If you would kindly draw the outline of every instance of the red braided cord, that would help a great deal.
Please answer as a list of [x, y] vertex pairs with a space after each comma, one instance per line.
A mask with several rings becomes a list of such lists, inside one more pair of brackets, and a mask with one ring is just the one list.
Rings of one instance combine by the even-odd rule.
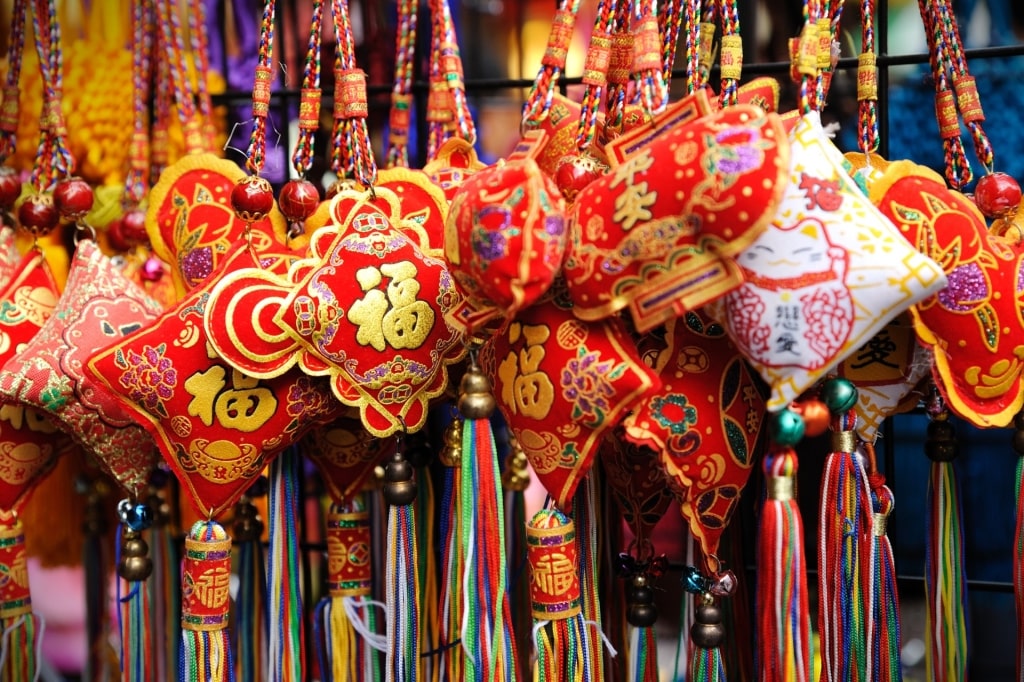
[[414, 69], [416, 35], [419, 6], [418, 0], [398, 0], [398, 19], [396, 33], [396, 57], [389, 123], [389, 133], [387, 159], [387, 167], [409, 167], [408, 140], [410, 122], [411, 92]]
[[271, 82], [276, 0], [265, 0], [261, 22], [258, 55], [253, 91], [253, 124], [247, 156], [247, 168], [253, 175], [259, 175], [265, 166], [266, 140], [266, 127], [268, 114]]
[[[354, 74], [356, 69], [355, 56], [355, 47], [349, 17], [347, 0], [332, 0], [333, 20], [337, 49], [335, 65], [336, 82], [332, 166], [339, 178], [349, 177], [354, 178], [367, 187], [372, 186], [377, 176], [377, 169], [366, 125], [365, 115], [348, 117], [339, 105], [339, 94], [338, 90], [343, 84], [338, 81], [338, 74]], [[345, 93], [340, 93], [341, 98], [346, 97]]]
[[877, 151], [880, 142], [879, 135], [877, 107], [877, 67], [875, 67], [875, 39], [874, 32], [875, 10], [875, 0], [861, 0], [862, 54], [858, 74], [859, 126], [858, 141], [861, 151], [868, 153]]
[[319, 105], [321, 98], [321, 40], [322, 32], [323, 0], [314, 0], [308, 41], [308, 45], [303, 74], [299, 129], [292, 158], [293, 168], [300, 177], [304, 177], [312, 165], [315, 134], [318, 128], [319, 118]]
[[[598, 112], [607, 82], [607, 56], [610, 52], [611, 36], [614, 25], [614, 4], [612, 0], [601, 0], [599, 6], [587, 58], [584, 76], [585, 89], [581, 107], [581, 114], [576, 139], [576, 148], [579, 153], [585, 153], [593, 143], [596, 135]], [[602, 53], [606, 53], [604, 59], [600, 58]]]
[[132, 6], [132, 72], [133, 94], [132, 100], [133, 120], [133, 137], [128, 169], [126, 173], [124, 200], [127, 205], [138, 205], [146, 195], [149, 185], [148, 181], [149, 161], [148, 103], [150, 94], [152, 39], [151, 32], [154, 10], [152, 0], [134, 0]]
[[530, 127], [543, 119], [550, 108], [559, 78], [564, 71], [569, 36], [571, 36], [579, 6], [581, 0], [561, 0], [549, 35], [546, 52], [540, 69], [526, 100], [523, 113], [523, 127]]
[[[721, 86], [720, 101], [723, 106], [735, 105], [738, 101], [738, 87], [742, 62], [742, 51], [739, 44], [740, 32], [740, 25], [737, 0], [719, 0], [719, 7], [722, 32], [722, 44], [720, 56], [721, 68]], [[729, 43], [735, 43], [735, 47], [730, 47]]]
[[15, 152], [19, 104], [19, 85], [24, 47], [27, 10], [25, 0], [15, 0], [12, 14], [7, 59], [8, 66], [3, 94], [2, 109], [0, 109], [0, 165]]
[[35, 34], [35, 45], [40, 64], [43, 86], [43, 111], [40, 122], [40, 142], [36, 160], [31, 176], [31, 183], [39, 193], [52, 188], [57, 181], [70, 175], [74, 167], [74, 160], [66, 142], [67, 133], [61, 107], [63, 62], [61, 44], [60, 29], [53, 0], [36, 0], [33, 5], [32, 21]]

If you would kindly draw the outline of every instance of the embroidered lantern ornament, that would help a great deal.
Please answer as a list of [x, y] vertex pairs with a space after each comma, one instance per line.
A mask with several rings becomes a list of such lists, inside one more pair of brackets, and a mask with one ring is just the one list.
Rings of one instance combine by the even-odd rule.
[[453, 277], [464, 297], [461, 304], [448, 318], [454, 325], [471, 333], [501, 319], [513, 319], [517, 313], [539, 299], [552, 284], [561, 267], [566, 241], [563, 200], [553, 182], [542, 173], [536, 162], [529, 158], [516, 158], [484, 169], [470, 177], [457, 192], [449, 215], [445, 237], [445, 256]]
[[[335, 418], [339, 408], [323, 382], [294, 371], [269, 380], [257, 379], [225, 364], [211, 349], [203, 325], [212, 286], [235, 270], [257, 267], [252, 248], [244, 241], [237, 243], [207, 281], [142, 330], [95, 353], [86, 364], [87, 372], [97, 381], [96, 388], [120, 403], [136, 422], [148, 430], [186, 491], [195, 510], [204, 518], [213, 518], [232, 506], [251, 485], [271, 458], [299, 439], [307, 429]], [[264, 253], [260, 263], [270, 271], [283, 268], [289, 261], [289, 256]]]
[[771, 387], [768, 409], [775, 411], [787, 406], [903, 310], [945, 286], [945, 274], [931, 259], [909, 248], [893, 226], [863, 195], [843, 167], [843, 159], [822, 128], [816, 111], [801, 116], [790, 136], [791, 148], [790, 175], [782, 202], [768, 228], [736, 258], [745, 282], [711, 307], [711, 314], [723, 323], [733, 341]]
[[577, 316], [588, 321], [603, 318], [627, 308], [637, 330], [643, 332], [725, 294], [743, 281], [731, 258], [753, 241], [769, 223], [785, 187], [790, 149], [778, 117], [749, 105], [738, 105], [715, 113], [702, 90], [667, 108], [651, 126], [640, 126], [606, 145], [611, 170], [581, 191], [570, 214], [569, 243], [564, 270]]
[[655, 367], [661, 380], [661, 390], [649, 392], [624, 421], [624, 438], [659, 453], [660, 461], [680, 502], [680, 509], [693, 535], [700, 543], [703, 554], [708, 557], [717, 555], [720, 537], [730, 520], [763, 442], [765, 401], [763, 384], [749, 369], [743, 357], [721, 327], [705, 314], [692, 312], [668, 325], [667, 346], [658, 356]]
[[576, 319], [570, 307], [562, 307], [549, 297], [525, 310], [481, 350], [480, 362], [492, 380], [495, 397], [512, 433], [527, 456], [536, 475], [562, 510], [568, 510], [577, 486], [589, 470], [604, 435], [628, 413], [644, 395], [660, 387], [658, 376], [644, 365], [623, 323], [615, 318], [589, 323]]
[[905, 160], [892, 163], [881, 180], [872, 185], [871, 196], [882, 212], [897, 225], [903, 237], [924, 254], [941, 264], [949, 284], [911, 308], [918, 341], [934, 353], [933, 377], [949, 409], [978, 427], [1007, 426], [1024, 404], [1024, 346], [1020, 312], [1024, 266], [1024, 244], [989, 233], [978, 209], [963, 195], [947, 188], [941, 177], [926, 168]]
[[143, 499], [152, 472], [158, 461], [156, 446], [146, 430], [134, 423], [129, 413], [95, 387], [95, 382], [84, 367], [93, 353], [153, 322], [161, 312], [159, 306], [123, 275], [92, 240], [82, 240], [76, 249], [65, 292], [57, 302], [54, 313], [21, 352], [6, 362], [0, 375], [0, 392], [11, 405], [19, 405], [44, 413], [80, 446], [137, 501]]
[[[372, 193], [343, 190], [332, 201], [332, 225], [312, 235], [308, 257], [292, 266], [287, 277], [254, 266], [243, 275], [250, 286], [239, 286], [228, 279], [212, 288], [210, 307], [231, 311], [224, 319], [207, 316], [207, 330], [214, 349], [229, 364], [259, 378], [275, 377], [296, 362], [303, 372], [314, 376], [329, 375], [335, 396], [345, 404], [358, 407], [366, 430], [382, 439], [401, 430], [416, 431], [425, 423], [428, 403], [447, 387], [447, 366], [459, 360], [464, 352], [460, 334], [446, 324], [444, 315], [458, 304], [458, 296], [444, 263], [426, 255], [394, 224], [400, 217], [387, 215], [372, 203]], [[254, 287], [260, 288], [260, 295], [251, 295]]]

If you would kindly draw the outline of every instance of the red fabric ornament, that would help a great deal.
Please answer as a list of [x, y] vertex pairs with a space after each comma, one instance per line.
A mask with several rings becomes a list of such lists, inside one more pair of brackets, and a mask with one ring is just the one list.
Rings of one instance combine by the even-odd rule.
[[463, 295], [463, 301], [448, 318], [453, 324], [469, 333], [476, 332], [496, 318], [511, 318], [540, 298], [552, 284], [561, 267], [566, 241], [564, 203], [554, 182], [542, 173], [536, 162], [529, 158], [518, 158], [481, 170], [464, 183], [453, 201], [445, 238], [445, 256], [453, 277]]
[[480, 356], [481, 365], [491, 377], [497, 403], [538, 478], [563, 510], [568, 509], [577, 486], [589, 470], [604, 437], [636, 404], [645, 394], [660, 387], [658, 376], [643, 364], [623, 324], [616, 317], [591, 324], [578, 320], [570, 309], [547, 299], [523, 311], [508, 327], [482, 348]]
[[871, 198], [911, 244], [941, 265], [948, 279], [948, 285], [911, 308], [918, 340], [933, 351], [935, 380], [950, 410], [979, 427], [1005, 427], [1024, 404], [1024, 324], [1020, 312], [1024, 289], [1024, 244], [990, 234], [977, 207], [959, 192], [948, 189], [939, 174], [906, 160], [892, 163], [882, 178], [871, 187]]
[[445, 194], [446, 199], [450, 202], [456, 192], [466, 179], [487, 165], [479, 160], [471, 143], [459, 137], [452, 137], [442, 144], [433, 159], [424, 166], [423, 171]]
[[570, 216], [569, 245], [564, 272], [575, 304], [574, 311], [581, 319], [598, 320], [628, 307], [638, 331], [645, 331], [719, 297], [742, 283], [742, 276], [731, 258], [752, 242], [769, 223], [780, 200], [788, 176], [789, 145], [778, 117], [749, 105], [737, 105], [715, 113], [703, 90], [673, 105], [657, 117], [652, 126], [640, 126], [606, 145], [611, 171], [579, 193]]
[[73, 258], [65, 291], [47, 322], [23, 349], [4, 364], [0, 377], [0, 392], [9, 403], [37, 410], [46, 415], [88, 453], [137, 500], [145, 493], [150, 474], [159, 459], [155, 443], [143, 428], [135, 424], [120, 404], [96, 389], [94, 380], [84, 369], [84, 364], [94, 352], [134, 332], [157, 318], [161, 308], [124, 276], [93, 241], [80, 242]]
[[[215, 269], [220, 260], [226, 256], [233, 244], [243, 238], [247, 230], [247, 223], [236, 215], [230, 198], [238, 182], [247, 176], [241, 168], [233, 162], [204, 153], [186, 155], [164, 170], [150, 194], [146, 218], [146, 227], [153, 250], [164, 261], [172, 265], [171, 272], [180, 295], [195, 287]], [[252, 246], [258, 251], [268, 250], [274, 243], [285, 244], [288, 224], [274, 207], [266, 217], [252, 222], [250, 230]]]
[[257, 379], [225, 364], [211, 349], [203, 325], [212, 286], [237, 270], [264, 267], [270, 271], [283, 269], [289, 259], [264, 255], [259, 263], [246, 242], [239, 242], [227, 253], [209, 279], [147, 327], [95, 354], [85, 365], [100, 389], [116, 400], [152, 435], [165, 459], [188, 492], [193, 506], [204, 518], [215, 517], [235, 503], [260, 474], [266, 464], [283, 449], [296, 442], [307, 429], [335, 418], [339, 409], [324, 382], [292, 371], [270, 380]]
[[[41, 412], [21, 405], [0, 401], [0, 511], [18, 510], [32, 489], [53, 466], [58, 456], [71, 447], [71, 441]], [[57, 286], [41, 252], [33, 249], [21, 261], [7, 284], [0, 292], [0, 366], [10, 360], [21, 347], [34, 337], [53, 313], [58, 299]]]
[[[551, 178], [556, 176], [558, 165], [564, 157], [577, 153], [577, 136], [581, 111], [581, 104], [559, 93], [553, 96], [551, 105], [546, 115], [538, 121], [532, 121], [530, 130], [543, 131], [543, 144], [538, 148], [535, 158], [541, 170]], [[603, 164], [607, 161], [599, 147], [593, 149], [597, 160]], [[598, 128], [603, 128], [603, 115], [599, 115]]]
[[329, 424], [312, 429], [302, 440], [302, 452], [318, 467], [334, 504], [343, 505], [364, 488], [367, 481], [373, 477], [375, 468], [388, 460], [397, 448], [397, 440], [393, 438], [377, 438], [364, 429], [356, 411], [349, 408], [345, 414]]
[[207, 332], [217, 353], [234, 367], [263, 378], [276, 376], [295, 363], [310, 376], [330, 375], [333, 392], [343, 403], [360, 408], [362, 421], [370, 432], [382, 438], [401, 430], [415, 431], [425, 423], [428, 403], [447, 387], [447, 365], [458, 361], [464, 352], [460, 334], [446, 324], [444, 315], [458, 303], [458, 296], [444, 263], [428, 256], [402, 231], [394, 226], [402, 216], [384, 214], [373, 202], [372, 193], [342, 190], [332, 201], [332, 225], [317, 232], [311, 239], [308, 257], [292, 266], [286, 277], [259, 267], [227, 277], [211, 291], [210, 309], [225, 312], [206, 316]]
[[728, 524], [761, 446], [764, 430], [765, 398], [763, 385], [749, 369], [743, 358], [722, 327], [703, 314], [689, 313], [668, 326], [667, 347], [658, 357], [656, 366], [662, 383], [660, 390], [650, 392], [624, 421], [626, 439], [660, 453], [661, 462], [679, 497], [682, 512], [706, 557], [717, 554], [720, 535]]

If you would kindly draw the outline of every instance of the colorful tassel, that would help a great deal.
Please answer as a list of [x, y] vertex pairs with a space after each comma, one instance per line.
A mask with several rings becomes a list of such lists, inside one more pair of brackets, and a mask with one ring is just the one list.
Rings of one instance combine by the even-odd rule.
[[387, 536], [386, 601], [387, 634], [386, 645], [386, 678], [391, 682], [414, 682], [423, 678], [419, 647], [420, 605], [418, 554], [415, 532], [416, 525], [414, 503], [417, 491], [413, 468], [398, 450], [386, 467], [384, 495], [389, 507]]
[[299, 560], [298, 536], [294, 531], [299, 525], [299, 468], [303, 462], [295, 451], [291, 449], [275, 459], [270, 466], [269, 518], [270, 516], [267, 582], [270, 654], [270, 682], [288, 682], [305, 679], [305, 656], [303, 606], [301, 586], [301, 568]]
[[1017, 636], [1016, 669], [1018, 682], [1024, 682], [1024, 410], [1015, 416], [1014, 423], [1013, 449], [1018, 456], [1015, 481], [1016, 509], [1015, 542], [1014, 546], [1013, 577], [1017, 622]]
[[[422, 440], [417, 451], [410, 450], [418, 464], [417, 479], [420, 483], [415, 501], [417, 526], [416, 531], [421, 616], [419, 632], [419, 651], [431, 653], [440, 637], [439, 620], [439, 581], [435, 551], [437, 511], [433, 481], [429, 469], [429, 462], [433, 454], [428, 443]], [[440, 674], [440, 662], [435, 655], [421, 655], [421, 663], [424, 679], [436, 682]]]
[[461, 642], [461, 626], [463, 597], [462, 580], [464, 569], [464, 556], [460, 549], [462, 534], [459, 509], [462, 469], [462, 420], [456, 415], [445, 430], [445, 445], [440, 454], [440, 460], [444, 468], [444, 474], [440, 519], [440, 532], [443, 544], [441, 557], [443, 577], [440, 588], [439, 612], [440, 654], [442, 661], [443, 678], [447, 680], [460, 680], [465, 664]]
[[184, 682], [234, 682], [235, 674], [228, 634], [230, 585], [231, 541], [223, 527], [215, 521], [196, 521], [185, 540], [185, 554], [182, 570], [182, 640], [179, 681]]
[[501, 480], [505, 492], [504, 501], [506, 532], [506, 555], [509, 561], [509, 590], [513, 627], [516, 638], [516, 648], [520, 657], [517, 663], [520, 670], [529, 670], [531, 666], [529, 658], [532, 645], [530, 638], [532, 623], [530, 595], [530, 575], [527, 569], [526, 506], [524, 493], [530, 482], [528, 459], [514, 436], [508, 438], [510, 451], [506, 457]]
[[756, 604], [758, 628], [757, 646], [759, 674], [761, 682], [810, 682], [813, 678], [813, 660], [811, 656], [811, 635], [806, 568], [804, 556], [803, 523], [795, 497], [795, 484], [798, 462], [795, 450], [790, 445], [776, 445], [764, 457], [763, 465], [768, 494], [762, 509], [758, 542], [758, 586]]
[[581, 655], [589, 660], [587, 666], [594, 674], [594, 680], [604, 680], [606, 669], [602, 641], [607, 645], [609, 655], [614, 658], [618, 653], [605, 638], [601, 606], [598, 596], [599, 588], [599, 563], [603, 553], [602, 539], [606, 537], [600, 527], [601, 516], [599, 483], [601, 475], [599, 467], [594, 467], [583, 480], [574, 496], [572, 513], [575, 520], [578, 540], [580, 585], [583, 616], [588, 627], [586, 637], [582, 640], [583, 650]]
[[0, 585], [0, 627], [2, 631], [0, 642], [0, 682], [24, 682], [35, 679], [38, 674], [39, 652], [44, 628], [43, 621], [33, 613], [29, 584], [28, 571], [23, 529], [20, 520], [16, 518], [0, 522], [0, 575], [6, 576]]
[[[154, 648], [151, 629], [147, 628], [150, 603], [146, 582], [152, 573], [153, 563], [149, 555], [149, 548], [139, 531], [126, 524], [123, 512], [116, 562], [118, 568], [117, 595], [119, 610], [119, 628], [121, 640], [121, 682], [148, 682], [155, 679], [157, 671], [154, 665]], [[128, 594], [122, 597], [122, 583], [127, 586]]]
[[582, 614], [582, 603], [579, 572], [579, 554], [574, 523], [557, 509], [544, 509], [536, 513], [526, 527], [528, 561], [531, 575], [530, 584], [533, 641], [536, 653], [533, 680], [541, 682], [579, 681], [596, 679], [589, 667], [590, 661], [583, 651], [587, 632], [587, 625]]
[[235, 554], [235, 573], [238, 577], [234, 635], [237, 675], [240, 682], [263, 682], [270, 676], [267, 668], [269, 644], [266, 618], [267, 596], [267, 580], [262, 539], [264, 525], [257, 508], [248, 496], [243, 496], [235, 506], [233, 532], [236, 545]]
[[926, 606], [926, 681], [966, 680], [968, 666], [967, 597], [963, 550], [962, 515], [958, 482], [953, 464], [957, 451], [954, 428], [937, 397], [929, 405], [930, 422], [927, 430], [926, 453], [932, 461], [928, 487], [928, 509], [925, 580]]
[[658, 682], [659, 674], [657, 659], [657, 646], [654, 627], [638, 627], [631, 625], [628, 628], [629, 645], [628, 650], [628, 682]]
[[854, 453], [856, 449], [856, 411], [851, 409], [832, 418], [832, 447], [824, 466], [820, 498], [818, 556], [818, 616], [823, 678], [830, 680], [863, 680], [868, 666], [866, 635], [867, 631], [864, 586], [862, 576], [868, 569], [861, 556], [861, 546], [868, 529], [870, 503], [866, 476]]
[[462, 470], [459, 511], [461, 519], [461, 548], [464, 553], [462, 643], [465, 653], [463, 681], [511, 682], [517, 679], [517, 654], [507, 590], [508, 572], [505, 546], [506, 538], [496, 447], [489, 418], [495, 407], [495, 399], [491, 393], [490, 383], [473, 358], [460, 384], [459, 410], [464, 418], [462, 437]]
[[147, 612], [154, 645], [153, 654], [153, 665], [156, 681], [165, 682], [178, 679], [178, 649], [181, 638], [180, 605], [181, 596], [178, 575], [180, 563], [180, 551], [170, 517], [170, 508], [161, 496], [152, 495], [149, 503], [154, 512], [154, 524], [150, 531], [150, 552], [153, 567], [152, 576], [145, 582], [149, 593], [149, 608]]
[[364, 497], [359, 494], [345, 506], [332, 505], [327, 518], [328, 597], [322, 600], [316, 610], [315, 621], [319, 634], [316, 638], [322, 678], [325, 682], [369, 682], [381, 679], [380, 663], [376, 652], [385, 650], [387, 642], [385, 636], [378, 634], [374, 607], [382, 605], [369, 599], [372, 588], [372, 558], [369, 516]]
[[899, 602], [893, 553], [891, 544], [886, 534], [887, 522], [894, 505], [892, 492], [885, 484], [885, 478], [878, 474], [873, 474], [869, 477], [871, 488], [872, 517], [870, 538], [868, 584], [865, 590], [867, 597], [867, 611], [868, 679], [878, 682], [902, 682], [902, 674]]
[[700, 596], [701, 602], [695, 609], [693, 625], [690, 630], [694, 651], [691, 661], [689, 682], [726, 682], [726, 676], [721, 649], [725, 639], [722, 610], [715, 602], [712, 594], [706, 593]]

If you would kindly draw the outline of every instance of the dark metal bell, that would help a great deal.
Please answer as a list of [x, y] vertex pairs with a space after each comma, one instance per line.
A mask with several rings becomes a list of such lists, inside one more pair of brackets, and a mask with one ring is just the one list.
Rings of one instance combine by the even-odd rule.
[[690, 635], [695, 645], [704, 649], [712, 649], [721, 646], [725, 638], [725, 631], [722, 621], [722, 614], [720, 608], [713, 603], [704, 603], [696, 607], [694, 617], [695, 621], [691, 627]]
[[639, 603], [632, 601], [628, 604], [626, 616], [627, 622], [635, 627], [644, 628], [653, 626], [657, 620], [658, 616], [656, 606], [652, 603]]
[[152, 572], [152, 561], [148, 556], [148, 544], [136, 533], [132, 532], [123, 534], [121, 556], [118, 568], [118, 575], [129, 582], [138, 582], [146, 580]]
[[391, 460], [387, 465], [385, 472], [385, 481], [383, 491], [385, 501], [392, 506], [407, 506], [415, 500], [417, 493], [417, 485], [414, 479], [414, 470], [410, 463], [404, 459], [400, 452], [396, 452]]

